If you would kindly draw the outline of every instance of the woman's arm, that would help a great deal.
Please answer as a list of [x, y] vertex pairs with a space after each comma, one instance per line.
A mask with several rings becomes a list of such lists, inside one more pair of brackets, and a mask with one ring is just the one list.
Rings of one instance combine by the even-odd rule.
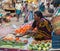
[[36, 21], [34, 21], [31, 27], [27, 32], [26, 30], [26, 33], [31, 32], [33, 32], [33, 30], [36, 26]]

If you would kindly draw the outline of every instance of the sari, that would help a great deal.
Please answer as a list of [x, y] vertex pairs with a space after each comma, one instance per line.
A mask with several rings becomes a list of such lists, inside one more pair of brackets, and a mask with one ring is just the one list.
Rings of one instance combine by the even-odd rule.
[[43, 18], [42, 17], [39, 24], [38, 25], [37, 21], [34, 21], [32, 25], [33, 28], [37, 27], [37, 32], [34, 36], [35, 39], [38, 40], [44, 40], [51, 39], [52, 28], [51, 24], [47, 19]]

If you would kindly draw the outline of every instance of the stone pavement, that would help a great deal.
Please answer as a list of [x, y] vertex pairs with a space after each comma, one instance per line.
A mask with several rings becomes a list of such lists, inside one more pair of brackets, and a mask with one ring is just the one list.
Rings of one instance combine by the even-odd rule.
[[10, 19], [12, 20], [8, 23], [2, 23], [3, 25], [7, 24], [5, 25], [15, 25], [19, 26], [23, 24], [24, 24], [24, 18], [22, 17], [19, 18], [19, 20], [18, 22], [16, 17], [14, 17]]
[[0, 25], [0, 38], [5, 36], [11, 33], [13, 33], [16, 29], [16, 28], [20, 27], [20, 25], [24, 24], [24, 20], [22, 16], [19, 20], [19, 22], [16, 21], [16, 17], [14, 17], [10, 20], [12, 21], [8, 23], [2, 23], [2, 25]]

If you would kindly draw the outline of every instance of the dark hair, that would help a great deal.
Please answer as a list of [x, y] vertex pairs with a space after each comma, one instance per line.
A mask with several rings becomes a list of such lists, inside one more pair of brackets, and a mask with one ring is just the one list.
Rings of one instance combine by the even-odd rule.
[[34, 14], [36, 14], [38, 17], [43, 18], [43, 13], [42, 15], [41, 11], [35, 11]]

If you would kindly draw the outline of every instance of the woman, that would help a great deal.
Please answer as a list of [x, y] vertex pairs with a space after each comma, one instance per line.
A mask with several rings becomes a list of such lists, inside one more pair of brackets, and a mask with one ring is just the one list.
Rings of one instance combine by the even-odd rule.
[[51, 23], [46, 19], [45, 19], [40, 11], [36, 11], [35, 13], [34, 11], [34, 21], [30, 30], [34, 30], [32, 29], [37, 28], [37, 31], [34, 32], [37, 34], [34, 34], [35, 39], [38, 40], [42, 40], [51, 39], [51, 35], [52, 29]]
[[19, 16], [21, 16], [21, 11], [22, 7], [21, 2], [18, 1], [15, 6], [16, 9], [17, 21], [19, 21]]

